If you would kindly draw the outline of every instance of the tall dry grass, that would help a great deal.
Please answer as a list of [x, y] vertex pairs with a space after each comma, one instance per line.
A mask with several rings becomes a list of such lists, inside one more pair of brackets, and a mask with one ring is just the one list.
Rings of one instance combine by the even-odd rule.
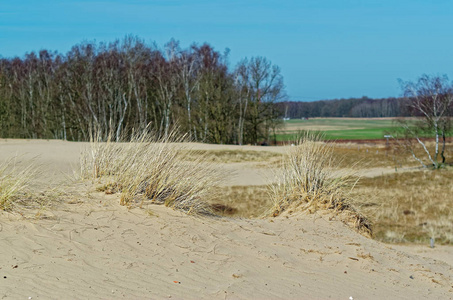
[[204, 163], [204, 155], [194, 155], [184, 142], [185, 138], [172, 133], [166, 137], [160, 137], [147, 130], [137, 134], [133, 134], [126, 142], [114, 142], [110, 137], [103, 143], [97, 135], [93, 137], [89, 148], [83, 153], [81, 161], [81, 172], [83, 178], [106, 178], [109, 182], [113, 189], [121, 193], [121, 205], [128, 205], [151, 203], [163, 204], [169, 207], [191, 213], [197, 213], [208, 214], [212, 212], [210, 206], [202, 200], [208, 196], [212, 198], [216, 194], [215, 187], [223, 176], [211, 165]]
[[353, 168], [343, 171], [334, 170], [334, 168], [339, 162], [335, 159], [334, 150], [334, 145], [326, 142], [322, 142], [322, 135], [308, 132], [303, 135], [295, 146], [290, 148], [286, 158], [283, 162], [280, 170], [276, 175], [276, 183], [270, 186], [270, 195], [274, 204], [270, 212], [271, 215], [276, 216], [281, 214], [286, 211], [291, 211], [298, 210], [312, 212], [322, 209], [337, 212], [341, 212], [348, 216], [348, 223], [352, 222], [357, 229], [371, 234], [371, 225], [368, 220], [353, 207], [351, 199], [351, 191], [355, 185], [358, 179]]
[[0, 165], [0, 210], [10, 211], [14, 211], [23, 205], [24, 192], [34, 177], [37, 176], [38, 169], [33, 162], [20, 162], [18, 156], [9, 159]]

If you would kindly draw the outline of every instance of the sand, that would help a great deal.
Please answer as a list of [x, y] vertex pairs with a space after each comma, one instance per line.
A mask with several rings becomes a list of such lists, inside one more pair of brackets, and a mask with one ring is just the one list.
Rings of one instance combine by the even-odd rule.
[[[0, 297], [8, 299], [222, 299], [356, 299], [453, 299], [453, 247], [437, 246], [432, 249], [425, 245], [387, 245], [362, 236], [330, 215], [315, 214], [256, 220], [200, 217], [189, 216], [162, 206], [129, 209], [119, 205], [118, 196], [95, 192], [91, 184], [72, 181], [69, 185], [70, 195], [56, 208], [43, 214], [48, 218], [25, 219], [16, 214], [0, 213]], [[35, 159], [43, 164], [42, 186], [59, 181], [61, 185], [77, 164], [80, 149], [87, 144], [56, 141], [13, 141], [0, 142], [1, 159], [13, 153], [26, 153], [25, 157], [41, 156]], [[246, 164], [240, 163], [237, 170], [239, 177]], [[250, 172], [242, 181], [252, 176]]]

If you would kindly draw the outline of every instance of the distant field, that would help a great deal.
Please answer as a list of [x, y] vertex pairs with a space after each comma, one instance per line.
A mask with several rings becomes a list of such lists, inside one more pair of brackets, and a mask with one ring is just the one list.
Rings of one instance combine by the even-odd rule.
[[357, 140], [366, 139], [383, 139], [385, 134], [394, 130], [398, 127], [395, 123], [395, 120], [390, 118], [377, 118], [369, 119], [362, 118], [358, 119], [346, 118], [315, 118], [307, 120], [296, 119], [285, 121], [283, 127], [277, 132], [277, 141], [283, 141], [294, 140], [295, 135], [299, 132], [305, 130], [320, 131], [324, 132], [326, 139], [332, 140], [357, 139]]

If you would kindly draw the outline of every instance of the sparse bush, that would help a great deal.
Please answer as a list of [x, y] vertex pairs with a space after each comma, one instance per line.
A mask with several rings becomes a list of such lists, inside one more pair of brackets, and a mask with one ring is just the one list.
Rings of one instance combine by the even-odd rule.
[[18, 157], [15, 157], [8, 160], [0, 165], [0, 210], [10, 211], [14, 211], [20, 201], [21, 203], [21, 195], [29, 184], [31, 179], [37, 174], [37, 167], [31, 162], [25, 167], [17, 162]]
[[348, 222], [352, 221], [357, 228], [371, 233], [371, 225], [365, 217], [356, 211], [349, 200], [350, 192], [358, 180], [353, 171], [350, 170], [341, 172], [333, 169], [339, 162], [334, 160], [334, 148], [332, 144], [321, 141], [322, 135], [308, 132], [301, 137], [297, 145], [290, 148], [286, 158], [283, 162], [281, 170], [276, 176], [276, 184], [270, 185], [270, 194], [274, 204], [270, 212], [271, 215], [275, 216], [279, 215], [285, 211], [298, 210], [313, 212], [320, 209], [326, 209], [338, 212], [344, 212], [348, 217]]
[[204, 155], [195, 155], [187, 149], [188, 145], [184, 144], [185, 138], [178, 138], [174, 132], [166, 137], [158, 137], [150, 131], [146, 130], [139, 134], [135, 134], [126, 142], [114, 142], [109, 137], [106, 142], [101, 142], [98, 137], [93, 137], [90, 148], [83, 153], [81, 162], [82, 170], [82, 177], [98, 178], [103, 177], [112, 181], [111, 187], [115, 190], [121, 192], [121, 205], [128, 205], [146, 202], [161, 204], [190, 213], [211, 213], [210, 206], [201, 200], [209, 193], [211, 198], [215, 193], [213, 188], [217, 185], [221, 178], [219, 172], [204, 162]]

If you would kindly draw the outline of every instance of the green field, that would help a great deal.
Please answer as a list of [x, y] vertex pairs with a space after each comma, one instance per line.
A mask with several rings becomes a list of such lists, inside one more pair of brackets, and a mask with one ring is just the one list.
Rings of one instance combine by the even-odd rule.
[[307, 130], [314, 131], [321, 131], [325, 134], [325, 138], [329, 140], [334, 140], [355, 139], [359, 140], [364, 139], [383, 139], [385, 134], [395, 131], [398, 127], [394, 119], [376, 119], [326, 118], [316, 118], [307, 120], [296, 119], [284, 121], [284, 124], [277, 133], [277, 141], [285, 141], [294, 140], [294, 139], [298, 132]]

